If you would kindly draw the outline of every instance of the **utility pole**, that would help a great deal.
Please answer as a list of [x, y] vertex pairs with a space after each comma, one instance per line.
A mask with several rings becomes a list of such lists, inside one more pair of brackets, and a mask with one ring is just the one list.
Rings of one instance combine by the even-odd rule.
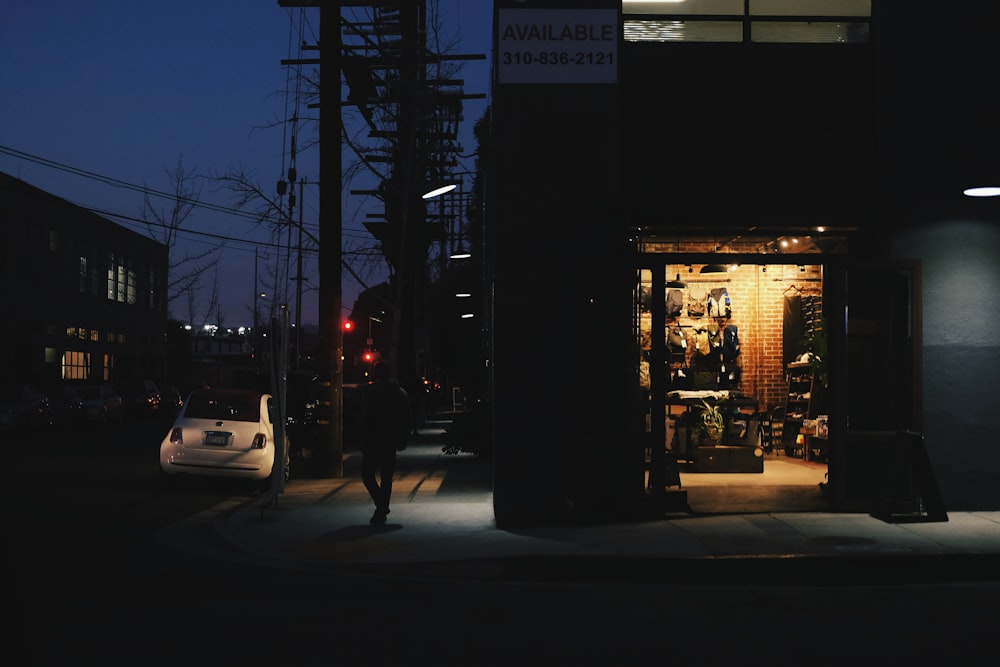
[[304, 189], [304, 180], [299, 180], [300, 193], [299, 198], [299, 210], [297, 255], [296, 296], [295, 347], [295, 371], [299, 371], [301, 367], [301, 333], [302, 319], [301, 315], [302, 303], [302, 282], [306, 279], [303, 275], [303, 229], [304, 221], [303, 217]]
[[320, 230], [319, 273], [320, 278], [319, 309], [320, 342], [319, 355], [320, 380], [327, 388], [329, 419], [323, 424], [317, 464], [319, 474], [328, 477], [343, 477], [343, 334], [340, 324], [342, 317], [342, 223], [341, 192], [342, 170], [341, 143], [341, 88], [340, 84], [341, 32], [341, 2], [325, 2], [320, 12], [320, 71], [329, 78], [320, 88]]
[[[367, 161], [391, 164], [378, 189], [368, 193], [382, 195], [386, 222], [366, 224], [394, 272], [391, 353], [398, 379], [412, 385], [418, 378], [427, 352], [425, 290], [428, 247], [442, 230], [428, 223], [423, 195], [431, 178], [442, 178], [454, 165], [454, 155], [461, 151], [456, 142], [462, 101], [461, 80], [438, 76], [428, 78], [427, 65], [471, 57], [436, 54], [427, 51], [427, 0], [278, 0], [280, 6], [320, 9], [320, 58], [289, 61], [300, 64], [319, 64], [326, 84], [320, 86], [320, 192], [319, 315], [320, 335], [318, 360], [320, 379], [329, 389], [329, 421], [320, 425], [325, 429], [316, 457], [320, 475], [343, 476], [343, 418], [342, 245], [341, 183], [343, 172], [341, 149], [341, 104], [356, 106], [371, 128], [370, 138], [385, 140], [384, 155], [368, 155]], [[341, 14], [343, 7], [370, 8], [371, 19], [344, 27]], [[346, 102], [341, 101], [342, 73], [349, 92]]]
[[[320, 85], [319, 151], [320, 155], [319, 199], [320, 203], [319, 227], [320, 231], [319, 256], [319, 335], [317, 359], [319, 380], [325, 390], [323, 400], [325, 407], [319, 418], [320, 440], [315, 452], [316, 473], [323, 477], [343, 477], [343, 333], [340, 325], [342, 317], [342, 221], [341, 198], [342, 165], [341, 150], [341, 10], [344, 0], [277, 0], [280, 7], [319, 7], [320, 17], [320, 70], [327, 78], [326, 85]], [[318, 64], [313, 59], [288, 64]]]

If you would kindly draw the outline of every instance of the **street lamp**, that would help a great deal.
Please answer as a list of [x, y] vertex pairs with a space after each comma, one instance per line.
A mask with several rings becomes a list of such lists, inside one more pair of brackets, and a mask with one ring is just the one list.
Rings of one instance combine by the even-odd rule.
[[368, 341], [367, 342], [369, 347], [373, 345], [373, 340], [372, 323], [375, 322], [382, 323], [381, 319], [377, 317], [369, 315], [368, 317], [369, 321]]
[[458, 187], [458, 183], [449, 183], [444, 185], [434, 188], [424, 193], [421, 197], [426, 200], [445, 194], [454, 190]]

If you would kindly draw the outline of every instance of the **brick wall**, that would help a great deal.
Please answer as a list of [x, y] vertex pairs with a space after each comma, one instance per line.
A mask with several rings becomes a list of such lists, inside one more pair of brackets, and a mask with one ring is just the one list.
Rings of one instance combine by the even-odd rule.
[[[728, 321], [719, 320], [720, 325], [732, 324], [738, 327], [741, 346], [740, 365], [742, 374], [739, 390], [757, 399], [762, 411], [783, 403], [786, 387], [785, 369], [783, 365], [783, 318], [785, 296], [799, 295], [822, 295], [822, 278], [821, 267], [817, 265], [743, 265], [725, 274], [699, 274], [697, 264], [690, 273], [687, 265], [667, 265], [667, 280], [674, 279], [678, 273], [681, 279], [690, 285], [698, 285], [710, 290], [714, 287], [726, 287], [732, 303], [732, 315]], [[693, 325], [707, 324], [708, 318], [690, 318], [685, 311], [677, 321], [689, 332]]]

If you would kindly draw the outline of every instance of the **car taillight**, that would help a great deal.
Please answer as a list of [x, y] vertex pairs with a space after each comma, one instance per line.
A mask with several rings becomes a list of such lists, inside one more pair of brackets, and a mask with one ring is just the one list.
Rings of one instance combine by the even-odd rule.
[[251, 449], [264, 449], [266, 445], [266, 436], [262, 433], [257, 433], [254, 437], [251, 445]]
[[173, 444], [183, 444], [182, 429], [179, 427], [173, 427], [170, 437], [170, 442]]

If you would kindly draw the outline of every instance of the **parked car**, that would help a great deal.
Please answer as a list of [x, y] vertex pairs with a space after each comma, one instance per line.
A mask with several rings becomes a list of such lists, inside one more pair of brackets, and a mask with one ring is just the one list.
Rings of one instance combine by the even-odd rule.
[[164, 409], [171, 410], [170, 414], [176, 416], [184, 405], [187, 393], [175, 385], [170, 385], [167, 390], [163, 402]]
[[[276, 412], [271, 394], [255, 390], [220, 388], [206, 388], [193, 391], [161, 444], [159, 453], [161, 485], [168, 486], [181, 474], [242, 479], [259, 482], [268, 481], [272, 473], [276, 450], [274, 421]], [[287, 446], [283, 473], [287, 479], [289, 472]]]
[[285, 404], [286, 432], [295, 446], [291, 454], [298, 456], [302, 454], [302, 450], [314, 448], [319, 439], [319, 427], [317, 412], [322, 401], [323, 389], [314, 373], [288, 373], [287, 378]]
[[82, 400], [83, 421], [91, 423], [116, 423], [122, 421], [123, 415], [121, 398], [109, 385], [92, 385], [79, 387], [77, 392]]
[[52, 426], [52, 414], [48, 399], [45, 394], [32, 385], [24, 384], [11, 384], [0, 386], [0, 431], [27, 431]]
[[[329, 394], [329, 388], [324, 387], [316, 377], [297, 376], [289, 373], [286, 394], [286, 431], [294, 445], [292, 452], [294, 456], [305, 455], [303, 450], [313, 449], [319, 445], [321, 436], [321, 423], [331, 419], [329, 401], [324, 399], [325, 394]], [[359, 418], [362, 392], [365, 385], [354, 383], [343, 383], [342, 388], [342, 403], [343, 445], [345, 449], [357, 448], [357, 425]]]
[[160, 413], [161, 405], [161, 395], [156, 384], [151, 379], [141, 379], [120, 383], [114, 389], [122, 399], [123, 415], [127, 418], [145, 418], [154, 416]]
[[76, 389], [71, 385], [62, 383], [43, 386], [41, 389], [48, 398], [53, 418], [54, 425], [58, 427], [67, 427], [79, 425], [84, 421], [83, 406], [83, 401]]

